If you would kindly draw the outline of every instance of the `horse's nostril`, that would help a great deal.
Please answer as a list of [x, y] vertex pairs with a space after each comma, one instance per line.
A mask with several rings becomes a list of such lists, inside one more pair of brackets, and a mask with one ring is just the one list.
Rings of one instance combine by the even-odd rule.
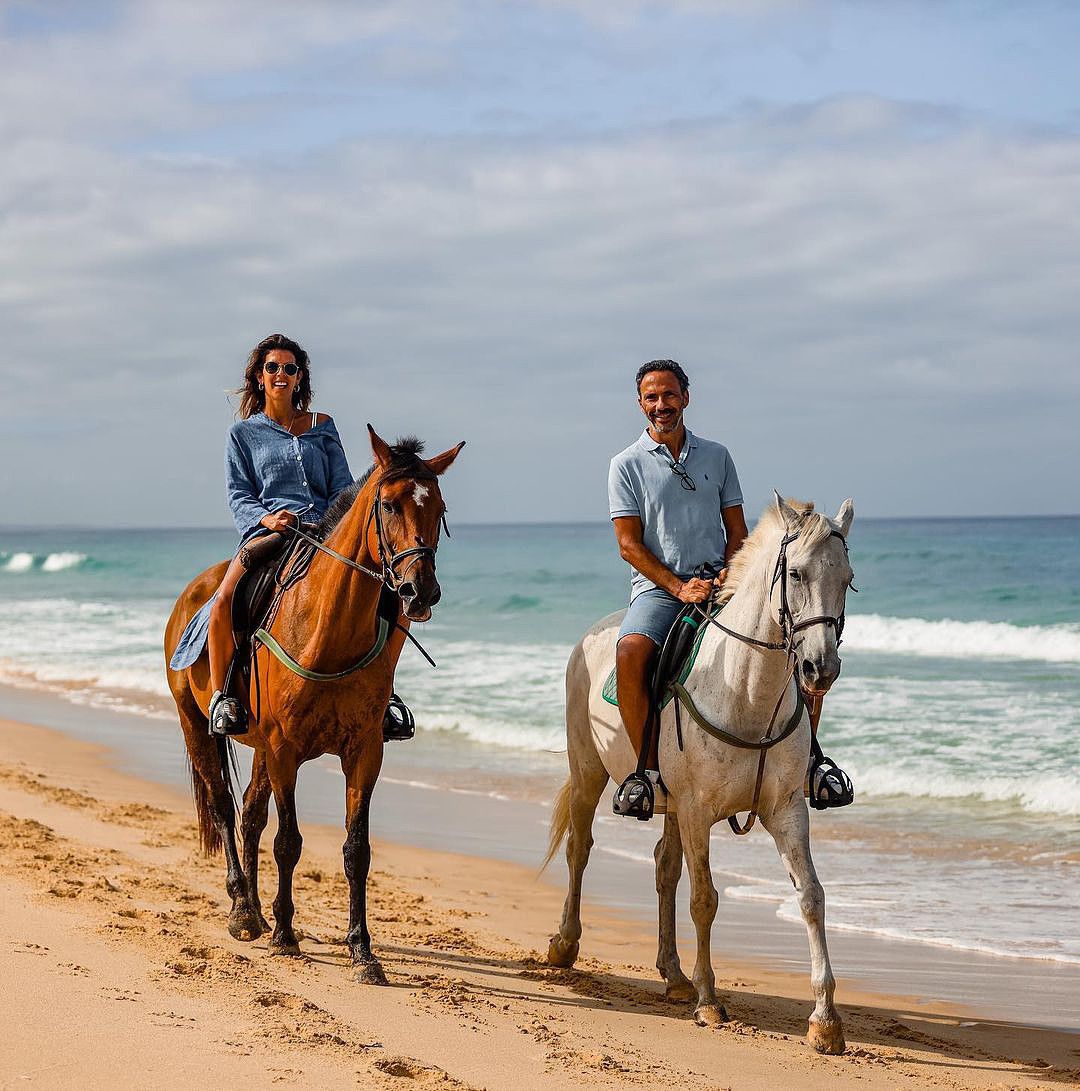
[[804, 659], [802, 666], [802, 674], [805, 679], [813, 680], [817, 672], [812, 662], [808, 659]]
[[433, 606], [439, 603], [441, 599], [441, 588], [437, 584], [430, 599], [429, 605]]
[[417, 592], [414, 584], [410, 581], [405, 581], [398, 586], [399, 596], [403, 599], [410, 599], [416, 597]]

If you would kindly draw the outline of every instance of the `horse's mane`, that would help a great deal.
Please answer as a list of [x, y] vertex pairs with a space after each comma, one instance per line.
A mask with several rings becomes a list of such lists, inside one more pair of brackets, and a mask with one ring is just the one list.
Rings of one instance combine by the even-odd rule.
[[[381, 477], [381, 482], [389, 483], [405, 477], [416, 478], [435, 478], [434, 474], [421, 457], [425, 442], [414, 436], [399, 437], [390, 447], [391, 461]], [[318, 524], [317, 534], [325, 539], [352, 507], [358, 495], [377, 469], [373, 463], [353, 483], [338, 494]]]
[[[788, 528], [778, 506], [773, 502], [766, 509], [728, 566], [728, 573], [719, 596], [719, 601], [724, 604], [732, 597], [743, 581], [757, 557], [769, 541], [787, 532]], [[813, 503], [788, 498], [784, 501], [799, 514], [799, 522], [796, 528], [800, 536], [800, 545], [805, 548], [812, 548], [828, 537], [836, 527], [834, 521], [821, 513], [815, 512]]]

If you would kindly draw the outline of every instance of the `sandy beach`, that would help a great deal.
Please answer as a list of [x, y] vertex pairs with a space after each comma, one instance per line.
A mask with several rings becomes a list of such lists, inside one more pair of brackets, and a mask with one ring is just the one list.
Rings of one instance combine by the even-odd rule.
[[[841, 1087], [1049, 1087], [1080, 1083], [1080, 1036], [1002, 1021], [988, 1021], [947, 1005], [866, 992], [842, 980], [837, 994], [846, 1022], [848, 1053], [840, 1058], [818, 1057], [802, 1040], [811, 1004], [805, 977], [732, 962], [714, 950], [714, 966], [733, 1021], [719, 1032], [699, 1029], [684, 1005], [667, 1002], [654, 970], [654, 935], [639, 920], [590, 905], [582, 959], [573, 971], [548, 969], [540, 959], [562, 901], [559, 887], [512, 863], [378, 842], [371, 892], [373, 940], [392, 984], [384, 989], [361, 987], [351, 980], [342, 936], [346, 912], [338, 829], [307, 823], [296, 894], [304, 958], [271, 959], [264, 940], [248, 945], [232, 940], [223, 926], [226, 904], [221, 864], [199, 856], [190, 804], [181, 792], [116, 771], [111, 750], [41, 727], [0, 721], [0, 884], [0, 959], [8, 1033], [0, 1044], [2, 1086], [188, 1086], [194, 1078], [217, 1087], [329, 1084], [400, 1087], [413, 1083], [482, 1088], [648, 1085], [692, 1088]], [[269, 903], [273, 866], [264, 869], [263, 902]]]

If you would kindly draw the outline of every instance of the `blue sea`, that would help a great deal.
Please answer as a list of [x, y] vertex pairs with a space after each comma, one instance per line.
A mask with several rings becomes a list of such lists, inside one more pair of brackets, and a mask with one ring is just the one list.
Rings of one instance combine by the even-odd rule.
[[[952, 520], [856, 520], [849, 543], [860, 594], [849, 596], [843, 672], [826, 703], [821, 736], [824, 748], [851, 773], [858, 793], [855, 807], [813, 816], [815, 855], [829, 894], [829, 929], [862, 932], [1005, 957], [1080, 964], [1080, 771], [1080, 517]], [[570, 648], [591, 621], [625, 604], [629, 581], [607, 525], [458, 526], [439, 552], [444, 597], [432, 622], [416, 631], [439, 664], [434, 671], [410, 648], [403, 655], [396, 687], [416, 710], [420, 740], [395, 750], [387, 775], [438, 789], [544, 800], [565, 775], [561, 680]], [[194, 573], [233, 552], [234, 536], [226, 530], [146, 530], [0, 529], [0, 683], [53, 691], [66, 700], [159, 718], [168, 732], [174, 719], [163, 675], [161, 635], [174, 598]], [[799, 920], [792, 893], [766, 834], [735, 841], [718, 831], [714, 860], [718, 885], [726, 897], [772, 905], [780, 919]], [[597, 850], [649, 865], [656, 830], [607, 817], [601, 806]]]

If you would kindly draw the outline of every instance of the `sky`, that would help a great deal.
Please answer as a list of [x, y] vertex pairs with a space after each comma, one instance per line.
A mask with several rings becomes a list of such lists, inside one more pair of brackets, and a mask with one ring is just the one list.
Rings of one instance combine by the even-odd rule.
[[432, 453], [468, 441], [443, 488], [454, 521], [605, 520], [607, 461], [641, 432], [632, 376], [645, 359], [676, 358], [691, 375], [690, 429], [730, 447], [753, 516], [776, 488], [834, 511], [850, 495], [863, 516], [1080, 513], [1080, 308], [1080, 4], [890, 0], [540, 0], [496, 3], [356, 0], [0, 3], [0, 384], [0, 525], [227, 526], [221, 455], [246, 354], [268, 332], [285, 331], [310, 351], [316, 408], [334, 415], [356, 473], [370, 461], [366, 422], [386, 437], [418, 433]]

